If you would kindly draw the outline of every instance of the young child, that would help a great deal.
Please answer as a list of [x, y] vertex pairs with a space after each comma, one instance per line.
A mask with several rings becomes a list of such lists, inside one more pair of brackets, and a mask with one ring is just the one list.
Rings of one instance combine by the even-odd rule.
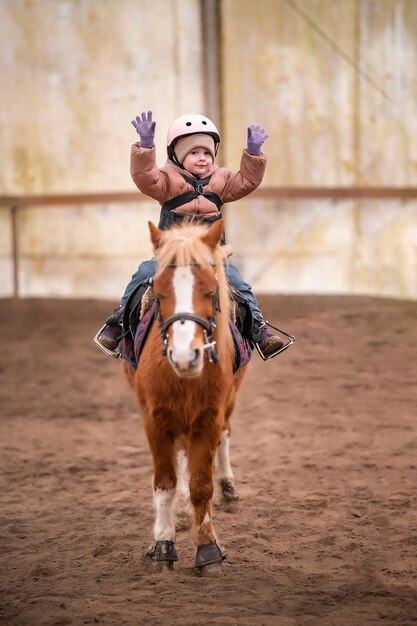
[[[247, 147], [243, 152], [239, 171], [234, 172], [214, 164], [221, 136], [212, 121], [203, 115], [193, 114], [180, 117], [173, 122], [168, 130], [167, 141], [168, 160], [162, 168], [157, 168], [154, 141], [156, 123], [152, 119], [152, 111], [138, 115], [132, 123], [140, 137], [140, 142], [133, 144], [131, 151], [131, 173], [133, 180], [140, 191], [158, 201], [162, 207], [159, 228], [165, 229], [185, 218], [190, 218], [209, 223], [221, 217], [220, 209], [223, 203], [234, 201], [244, 197], [256, 189], [262, 181], [266, 165], [266, 157], [261, 151], [261, 147], [268, 136], [260, 126], [250, 125], [247, 134]], [[225, 267], [229, 282], [248, 299], [254, 320], [251, 339], [267, 357], [284, 345], [282, 339], [270, 330], [266, 324], [250, 285], [244, 281], [238, 269], [230, 261]], [[156, 271], [156, 259], [153, 259], [141, 263], [125, 290], [118, 309], [106, 320], [106, 324], [98, 339], [101, 344], [111, 350], [116, 350], [122, 333], [121, 324], [124, 306], [135, 287], [141, 282], [153, 276]], [[225, 257], [232, 253], [230, 246], [224, 242]]]

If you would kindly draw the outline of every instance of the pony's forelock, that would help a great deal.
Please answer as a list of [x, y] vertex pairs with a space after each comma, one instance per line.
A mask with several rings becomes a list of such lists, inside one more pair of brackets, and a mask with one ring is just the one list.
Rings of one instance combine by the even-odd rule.
[[[178, 266], [187, 266], [193, 264], [204, 264], [216, 262], [217, 250], [214, 252], [201, 240], [201, 236], [206, 232], [207, 226], [196, 224], [184, 224], [162, 232], [160, 247], [157, 252], [158, 267], [161, 269], [174, 263]], [[221, 253], [219, 248], [219, 253], [221, 258]]]

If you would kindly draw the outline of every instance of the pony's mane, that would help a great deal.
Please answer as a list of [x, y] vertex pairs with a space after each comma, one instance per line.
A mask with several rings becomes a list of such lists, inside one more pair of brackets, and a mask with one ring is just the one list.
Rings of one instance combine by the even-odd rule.
[[162, 232], [161, 244], [156, 255], [159, 270], [172, 264], [182, 266], [211, 264], [215, 266], [219, 288], [219, 296], [221, 305], [217, 323], [217, 330], [223, 337], [227, 338], [222, 349], [233, 350], [233, 342], [229, 330], [230, 300], [229, 288], [224, 269], [224, 257], [218, 244], [214, 251], [202, 241], [201, 237], [207, 230], [207, 226], [193, 223], [186, 222]]

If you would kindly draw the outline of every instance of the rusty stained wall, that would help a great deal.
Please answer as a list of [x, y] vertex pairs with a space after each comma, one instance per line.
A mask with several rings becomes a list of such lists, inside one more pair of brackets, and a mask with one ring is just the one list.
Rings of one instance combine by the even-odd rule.
[[[417, 3], [412, 0], [279, 0], [263, 0], [261, 4], [243, 0], [222, 0], [222, 24], [234, 26], [222, 28], [223, 105], [225, 125], [223, 148], [224, 161], [234, 166], [238, 163], [247, 125], [253, 121], [264, 125], [269, 135], [265, 148], [269, 161], [264, 184], [304, 186], [417, 186], [417, 120], [414, 112], [417, 92]], [[236, 260], [257, 291], [270, 292], [367, 293], [417, 299], [417, 202], [375, 201], [246, 201], [227, 207], [229, 237], [237, 250]]]
[[[417, 92], [417, 3], [412, 0], [286, 0], [219, 0], [221, 23], [221, 81], [222, 119], [216, 120], [222, 129], [221, 162], [237, 169], [249, 122], [261, 122], [270, 135], [265, 147], [270, 159], [264, 185], [417, 185], [417, 119], [414, 111]], [[164, 138], [169, 123], [178, 115], [195, 110], [205, 111], [200, 13], [200, 0], [1, 0], [0, 32], [3, 44], [0, 51], [0, 148], [3, 158], [0, 173], [0, 194], [88, 192], [135, 189], [129, 175], [129, 145], [137, 139], [129, 120], [142, 109], [153, 109], [157, 123], [158, 163], [164, 163]], [[236, 251], [234, 259], [258, 292], [370, 293], [417, 298], [417, 204], [391, 201], [263, 201], [250, 199], [227, 206], [227, 233]], [[138, 261], [150, 254], [146, 224], [148, 217], [157, 221], [158, 209], [153, 202], [145, 204], [43, 208], [22, 211], [19, 220], [21, 260], [20, 279], [22, 295], [104, 296], [117, 299]], [[9, 215], [0, 209], [0, 295], [10, 295], [12, 287]], [[351, 64], [359, 65], [368, 78], [359, 75]]]
[[[150, 256], [149, 233], [146, 222], [155, 210], [153, 202], [147, 202], [139, 205], [115, 203], [92, 205], [37, 207], [22, 210], [19, 214], [20, 241], [22, 249], [30, 252], [22, 264], [20, 275], [23, 290], [27, 290], [32, 294], [44, 294], [46, 284], [49, 296], [117, 298], [122, 293], [127, 282], [137, 265], [137, 250], [143, 250]], [[53, 236], [45, 235], [45, 224], [53, 224]]]
[[164, 141], [168, 124], [186, 108], [199, 109], [202, 105], [200, 33], [194, 26], [199, 23], [199, 0], [140, 0], [124, 0], [120, 2], [113, 0], [3, 0], [1, 4], [0, 35], [3, 43], [0, 54], [2, 85], [0, 100], [2, 131], [0, 137], [1, 152], [7, 156], [0, 171], [0, 191], [5, 194], [34, 193], [53, 193], [133, 190], [129, 172], [129, 147], [138, 138], [130, 122], [134, 115], [151, 108], [158, 123], [157, 145], [164, 158]]
[[[3, 156], [0, 172], [0, 195], [43, 194], [136, 190], [129, 173], [130, 145], [138, 139], [130, 120], [143, 110], [151, 109], [157, 122], [156, 143], [160, 165], [164, 163], [166, 130], [174, 118], [188, 111], [203, 109], [202, 61], [199, 0], [24, 0], [0, 0], [0, 37], [0, 72], [3, 80], [0, 95], [0, 151]], [[22, 295], [104, 296], [117, 298], [141, 258], [149, 256], [151, 249], [148, 236], [147, 219], [158, 220], [159, 208], [152, 202], [144, 204], [24, 209], [19, 216], [20, 250], [20, 283]], [[5, 209], [0, 212], [1, 241], [0, 256], [0, 295], [11, 295], [10, 219]]]

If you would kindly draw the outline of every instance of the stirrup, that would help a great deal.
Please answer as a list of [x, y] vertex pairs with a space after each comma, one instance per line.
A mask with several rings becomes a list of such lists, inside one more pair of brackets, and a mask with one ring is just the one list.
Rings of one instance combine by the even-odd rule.
[[105, 323], [99, 330], [93, 339], [97, 346], [105, 353], [109, 356], [114, 357], [112, 358], [118, 359], [122, 358], [122, 354], [119, 351], [110, 349], [101, 344], [100, 339], [99, 341], [100, 336], [107, 324]]
[[281, 334], [287, 338], [287, 342], [282, 346], [266, 356], [261, 349], [258, 342], [253, 344], [257, 350], [259, 354], [264, 361], [268, 360], [276, 356], [284, 351], [289, 347], [295, 342], [295, 337], [289, 334], [268, 322], [269, 321], [265, 320], [265, 324], [270, 327], [277, 331]]

